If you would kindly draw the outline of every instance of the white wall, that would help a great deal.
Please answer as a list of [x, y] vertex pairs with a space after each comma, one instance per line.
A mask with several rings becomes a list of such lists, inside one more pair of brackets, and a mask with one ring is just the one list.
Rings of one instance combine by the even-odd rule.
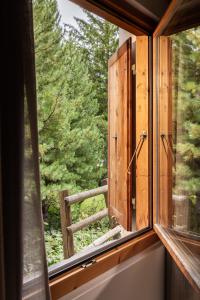
[[129, 259], [92, 280], [70, 293], [59, 299], [62, 300], [164, 300], [164, 249], [160, 242], [154, 245], [137, 255]]

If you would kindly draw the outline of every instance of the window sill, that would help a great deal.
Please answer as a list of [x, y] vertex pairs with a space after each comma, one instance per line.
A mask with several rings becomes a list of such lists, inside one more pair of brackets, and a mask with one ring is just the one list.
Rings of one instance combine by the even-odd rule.
[[146, 233], [139, 237], [137, 237], [132, 240], [127, 242], [122, 245], [115, 248], [95, 258], [95, 263], [86, 268], [79, 266], [74, 268], [70, 271], [65, 272], [64, 274], [60, 275], [55, 278], [51, 280], [49, 284], [51, 292], [52, 300], [56, 300], [82, 285], [92, 279], [105, 272], [129, 258], [145, 249], [158, 241], [158, 237], [154, 231], [150, 229], [150, 231]]

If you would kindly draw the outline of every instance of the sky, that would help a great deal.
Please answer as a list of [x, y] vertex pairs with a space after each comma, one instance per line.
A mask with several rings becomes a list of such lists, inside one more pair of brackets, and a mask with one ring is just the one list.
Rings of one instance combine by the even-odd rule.
[[76, 27], [76, 22], [73, 18], [74, 16], [79, 17], [83, 19], [86, 19], [85, 14], [82, 9], [77, 5], [73, 3], [68, 0], [57, 0], [58, 5], [58, 9], [61, 15], [61, 25], [63, 28], [65, 23], [70, 24]]

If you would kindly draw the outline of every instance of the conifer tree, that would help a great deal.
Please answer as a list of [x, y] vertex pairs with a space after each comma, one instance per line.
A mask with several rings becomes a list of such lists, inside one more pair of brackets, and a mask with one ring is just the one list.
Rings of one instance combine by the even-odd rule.
[[103, 148], [104, 140], [99, 128], [100, 118], [98, 115], [99, 108], [94, 85], [89, 75], [88, 64], [81, 49], [76, 47], [71, 41], [64, 40], [64, 33], [60, 27], [59, 22], [60, 18], [58, 13], [56, 0], [34, 0], [35, 41], [36, 65], [38, 107], [39, 131], [39, 145], [41, 180], [41, 184], [43, 207], [45, 214], [50, 211], [58, 212], [58, 191], [64, 189], [68, 189], [73, 192], [94, 187], [103, 176], [104, 170], [102, 166], [103, 156]]
[[191, 219], [190, 230], [200, 232], [200, 26], [177, 34], [172, 38], [173, 42], [173, 47], [174, 59], [173, 63], [174, 69], [173, 73], [174, 75], [173, 99], [175, 99], [174, 106], [174, 119], [175, 145], [176, 161], [175, 180], [174, 184], [175, 188], [174, 193], [187, 195], [190, 200], [191, 208]]
[[75, 45], [80, 47], [84, 52], [86, 60], [90, 62], [88, 66], [89, 68], [89, 74], [90, 78], [94, 84], [94, 87], [96, 91], [96, 95], [99, 107], [98, 115], [102, 116], [99, 126], [104, 138], [104, 164], [107, 168], [107, 123], [108, 115], [107, 117], [108, 103], [108, 60], [116, 50], [119, 44], [119, 39], [118, 34], [119, 28], [111, 23], [85, 10], [84, 11], [86, 15], [86, 20], [81, 19], [75, 17], [77, 27], [66, 25], [68, 35]]

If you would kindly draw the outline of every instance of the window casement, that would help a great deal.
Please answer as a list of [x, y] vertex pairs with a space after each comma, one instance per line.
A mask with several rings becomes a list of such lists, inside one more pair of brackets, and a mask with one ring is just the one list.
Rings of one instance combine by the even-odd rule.
[[[136, 37], [129, 35], [129, 39], [124, 42], [110, 59], [108, 64], [109, 108], [108, 150], [109, 154], [108, 160], [109, 188], [108, 194], [109, 202], [108, 209], [112, 219], [123, 226], [128, 231], [133, 228], [133, 216], [134, 212], [132, 205], [136, 207], [135, 228], [140, 236], [134, 234], [129, 236], [130, 241], [122, 240], [114, 244], [112, 249], [104, 248], [107, 252], [95, 255], [95, 264], [91, 263], [88, 268], [83, 268], [80, 262], [73, 269], [65, 272], [62, 268], [62, 274], [53, 277], [49, 282], [54, 300], [107, 270], [123, 260], [117, 256], [128, 257], [127, 253], [133, 256], [138, 246], [140, 251], [152, 243], [157, 242], [156, 233], [177, 265], [194, 289], [199, 292], [200, 287], [199, 280], [199, 259], [200, 247], [199, 234], [194, 234], [190, 231], [180, 230], [179, 224], [185, 222], [183, 215], [188, 213], [188, 207], [179, 203], [181, 198], [184, 205], [185, 197], [176, 197], [173, 192], [174, 182], [174, 155], [174, 146], [173, 133], [175, 121], [174, 107], [178, 108], [174, 101], [174, 94], [173, 51], [171, 35], [199, 25], [199, 13], [198, 4], [195, 0], [193, 5], [188, 6], [188, 1], [172, 1], [166, 13], [158, 25], [153, 35], [153, 57], [151, 57], [151, 39], [146, 35], [153, 30], [146, 24], [135, 26], [130, 18], [117, 6], [104, 8], [102, 1], [98, 3], [77, 0], [75, 2], [96, 13], [110, 21], [133, 33]], [[151, 107], [151, 83], [153, 83], [153, 107]], [[153, 217], [153, 226], [155, 233], [151, 228], [151, 213]], [[183, 23], [181, 16], [188, 16]], [[153, 66], [153, 79], [150, 77]], [[189, 7], [191, 14], [187, 14]], [[153, 23], [148, 25], [153, 28]], [[181, 83], [177, 80], [176, 85]], [[153, 179], [151, 171], [153, 169]]]
[[199, 198], [199, 159], [197, 151], [199, 140], [195, 130], [199, 127], [199, 94], [198, 90], [199, 82], [199, 61], [197, 53], [199, 53], [199, 4], [194, 1], [192, 4], [187, 1], [172, 1], [172, 2], [154, 33], [154, 75], [153, 79], [154, 89], [154, 135], [153, 145], [154, 149], [153, 170], [154, 186], [153, 190], [154, 218], [153, 222], [155, 231], [182, 272], [193, 287], [198, 293], [200, 290], [200, 262], [199, 258], [200, 250], [200, 229], [198, 208]]

